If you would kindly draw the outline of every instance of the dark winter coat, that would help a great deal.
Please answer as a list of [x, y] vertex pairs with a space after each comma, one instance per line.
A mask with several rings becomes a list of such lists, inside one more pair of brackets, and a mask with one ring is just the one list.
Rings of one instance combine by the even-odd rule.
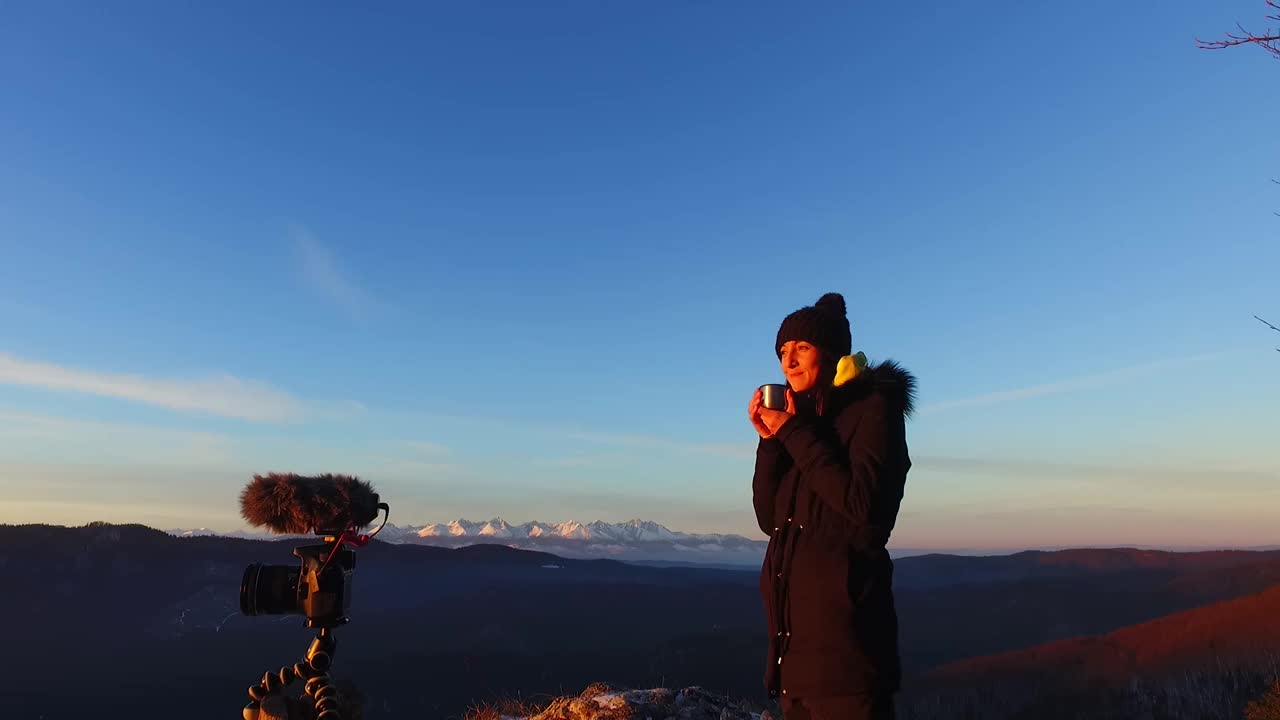
[[827, 697], [872, 691], [897, 692], [901, 679], [897, 619], [892, 589], [893, 564], [885, 547], [896, 522], [910, 463], [904, 423], [914, 407], [915, 378], [892, 361], [867, 367], [846, 384], [831, 388], [822, 414], [800, 413], [789, 419], [772, 438], [759, 441], [753, 485], [754, 506], [760, 528], [771, 536], [760, 577], [770, 639], [764, 683], [772, 696]]

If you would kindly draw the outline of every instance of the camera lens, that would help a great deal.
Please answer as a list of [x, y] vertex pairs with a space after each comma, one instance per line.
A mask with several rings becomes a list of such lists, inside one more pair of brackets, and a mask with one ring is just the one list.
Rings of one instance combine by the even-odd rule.
[[240, 595], [240, 606], [242, 614], [249, 616], [299, 613], [298, 582], [300, 570], [297, 566], [275, 565], [267, 565], [260, 563], [255, 563], [246, 567], [242, 580]]

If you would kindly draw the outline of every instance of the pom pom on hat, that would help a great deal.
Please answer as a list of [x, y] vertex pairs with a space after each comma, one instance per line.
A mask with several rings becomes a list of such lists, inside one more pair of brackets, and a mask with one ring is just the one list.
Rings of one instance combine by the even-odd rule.
[[847, 309], [845, 301], [842, 295], [838, 293], [830, 292], [825, 294], [816, 302], [814, 307], [820, 308], [837, 314], [841, 317], [847, 316]]

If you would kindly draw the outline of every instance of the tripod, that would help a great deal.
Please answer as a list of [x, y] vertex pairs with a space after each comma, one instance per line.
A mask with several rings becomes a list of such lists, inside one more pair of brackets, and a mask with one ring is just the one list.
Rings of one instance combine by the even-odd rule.
[[311, 642], [302, 661], [291, 666], [283, 666], [277, 673], [267, 672], [261, 682], [247, 689], [251, 699], [243, 710], [244, 720], [283, 720], [269, 710], [263, 711], [262, 702], [270, 693], [281, 690], [297, 679], [305, 681], [304, 692], [314, 703], [316, 720], [342, 720], [338, 691], [328, 671], [332, 665], [337, 642], [330, 627], [320, 627], [315, 638]]

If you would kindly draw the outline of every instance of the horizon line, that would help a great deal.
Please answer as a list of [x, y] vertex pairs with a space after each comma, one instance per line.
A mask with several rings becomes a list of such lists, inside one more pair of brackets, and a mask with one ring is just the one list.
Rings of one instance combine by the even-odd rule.
[[[1123, 550], [1156, 551], [1177, 553], [1232, 551], [1266, 552], [1280, 550], [1280, 544], [1203, 544], [1121, 543], [1092, 543], [1088, 544], [1062, 544], [947, 547], [905, 546], [887, 546], [889, 551], [895, 553], [910, 553], [914, 555], [941, 554], [959, 555], [970, 554], [1009, 555], [1025, 552], [1059, 552], [1077, 550]], [[261, 530], [218, 530], [209, 527], [187, 528], [162, 528], [142, 522], [119, 522], [95, 520], [77, 524], [42, 522], [0, 522], [0, 527], [42, 526], [80, 529], [95, 525], [120, 527], [127, 526], [139, 526], [177, 537], [174, 532], [189, 532], [195, 530], [207, 530], [220, 537], [237, 531], [266, 538], [275, 537], [282, 539], [313, 536], [309, 534], [282, 534]], [[495, 544], [485, 540], [500, 540], [505, 538], [475, 535], [471, 536], [431, 536], [446, 539], [452, 538], [478, 540], [483, 544]], [[691, 535], [737, 535], [753, 542], [768, 543], [767, 538], [753, 539], [737, 533], [683, 533]], [[561, 540], [583, 541], [581, 538], [562, 538]]]

